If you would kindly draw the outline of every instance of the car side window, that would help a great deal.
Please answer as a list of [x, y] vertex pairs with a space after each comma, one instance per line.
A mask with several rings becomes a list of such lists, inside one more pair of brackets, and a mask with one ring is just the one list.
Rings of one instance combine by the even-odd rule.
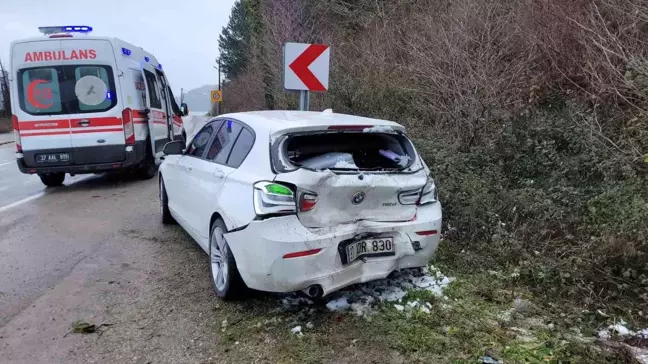
[[210, 148], [210, 152], [207, 157], [208, 160], [212, 160], [219, 164], [225, 164], [236, 139], [242, 128], [241, 124], [231, 120], [226, 120], [212, 141], [212, 147]]
[[188, 150], [187, 154], [200, 158], [202, 157], [210, 140], [214, 130], [214, 124], [209, 124], [202, 129], [194, 138]]
[[242, 163], [245, 159], [249, 153], [254, 143], [255, 139], [254, 135], [247, 129], [243, 129], [240, 134], [235, 143], [228, 158], [227, 165], [233, 168], [238, 168]]

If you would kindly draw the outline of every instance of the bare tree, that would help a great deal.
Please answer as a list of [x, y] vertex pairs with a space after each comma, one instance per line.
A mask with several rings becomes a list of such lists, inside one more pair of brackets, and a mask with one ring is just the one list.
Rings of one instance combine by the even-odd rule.
[[5, 69], [3, 64], [0, 59], [0, 116], [7, 117], [11, 114], [11, 110], [9, 80], [8, 73]]

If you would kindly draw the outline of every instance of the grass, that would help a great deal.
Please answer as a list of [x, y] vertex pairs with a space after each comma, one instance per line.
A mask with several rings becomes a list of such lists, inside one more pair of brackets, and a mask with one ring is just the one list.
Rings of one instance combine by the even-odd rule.
[[[331, 313], [322, 305], [307, 306], [288, 311], [280, 310], [277, 297], [264, 295], [244, 302], [224, 304], [229, 323], [213, 328], [222, 332], [219, 345], [225, 358], [241, 362], [313, 363], [476, 363], [481, 356], [488, 355], [508, 363], [589, 363], [624, 362], [611, 353], [601, 350], [595, 343], [574, 333], [570, 314], [563, 317], [546, 306], [542, 300], [517, 286], [513, 274], [487, 272], [457, 277], [444, 291], [445, 297], [438, 297], [426, 291], [410, 291], [403, 300], [404, 307], [411, 301], [428, 302], [431, 306], [429, 315], [416, 308], [398, 311], [392, 303], [379, 303], [376, 313], [368, 317], [359, 317], [351, 313]], [[302, 326], [302, 336], [289, 331], [297, 325]], [[310, 321], [312, 328], [306, 326]]]

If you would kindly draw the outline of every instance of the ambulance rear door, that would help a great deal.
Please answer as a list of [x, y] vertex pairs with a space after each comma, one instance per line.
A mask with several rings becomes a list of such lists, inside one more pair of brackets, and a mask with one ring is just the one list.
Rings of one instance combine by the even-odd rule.
[[22, 150], [25, 164], [29, 167], [66, 165], [70, 163], [71, 151], [71, 132], [70, 123], [66, 108], [65, 77], [61, 59], [61, 41], [56, 38], [13, 43], [11, 50], [11, 68], [14, 79], [11, 86], [14, 109], [13, 113], [18, 121], [16, 133], [19, 137], [17, 143], [18, 151]]
[[147, 96], [146, 100], [148, 111], [148, 123], [151, 136], [151, 142], [154, 155], [162, 151], [163, 147], [169, 140], [168, 127], [164, 94], [161, 82], [155, 71], [155, 69], [149, 62], [144, 62], [142, 69], [146, 86]]
[[61, 48], [65, 56], [62, 62], [66, 78], [68, 96], [66, 108], [70, 118], [71, 133], [70, 137], [73, 150], [73, 164], [90, 164], [120, 162], [126, 160], [125, 139], [122, 118], [122, 106], [120, 81], [113, 46], [109, 40], [101, 39], [86, 39], [82, 36], [61, 39]]

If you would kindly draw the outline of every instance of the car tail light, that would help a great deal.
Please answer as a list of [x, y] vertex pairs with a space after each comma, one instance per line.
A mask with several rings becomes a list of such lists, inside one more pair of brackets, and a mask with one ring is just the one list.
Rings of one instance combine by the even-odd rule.
[[125, 108], [122, 113], [122, 119], [124, 131], [125, 140], [127, 145], [131, 145], [135, 144], [134, 126], [133, 121], [133, 114], [131, 108]]
[[398, 198], [399, 202], [404, 205], [413, 205], [417, 204], [420, 198], [422, 189], [416, 189], [418, 190], [406, 191], [399, 193]]
[[262, 216], [281, 214], [287, 214], [296, 213], [297, 209], [294, 191], [286, 186], [276, 183], [262, 181], [254, 184], [254, 194], [253, 198], [255, 211], [257, 215]]
[[17, 152], [22, 152], [22, 149], [20, 135], [20, 130], [19, 123], [18, 119], [16, 115], [12, 115], [12, 122], [13, 126], [14, 136], [16, 147]]
[[426, 184], [423, 188], [421, 192], [420, 198], [417, 204], [420, 205], [424, 205], [430, 203], [437, 202], [437, 191], [436, 186], [434, 180], [429, 176]]
[[300, 201], [300, 211], [303, 212], [309, 211], [314, 209], [317, 203], [317, 195], [313, 193], [302, 193]]

